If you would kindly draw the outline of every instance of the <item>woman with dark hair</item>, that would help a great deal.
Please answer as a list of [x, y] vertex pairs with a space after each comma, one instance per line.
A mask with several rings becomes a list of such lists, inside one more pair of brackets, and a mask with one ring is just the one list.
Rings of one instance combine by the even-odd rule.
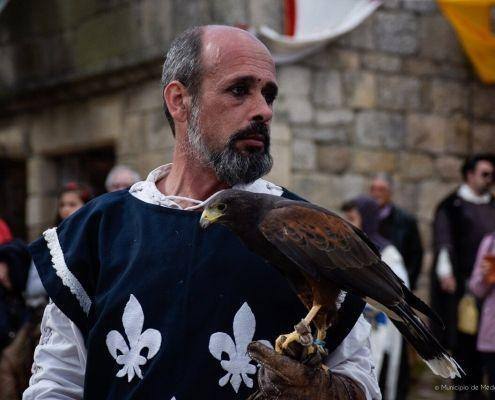
[[90, 200], [91, 200], [92, 196], [90, 188], [82, 184], [75, 182], [67, 182], [59, 192], [57, 197], [58, 203], [57, 208], [56, 225], [58, 225], [66, 218], [79, 209]]
[[[383, 398], [387, 400], [394, 400], [398, 398], [397, 387], [399, 375], [403, 340], [400, 333], [390, 322], [385, 314], [370, 305], [366, 305], [365, 316], [372, 325], [371, 340], [371, 347], [382, 391]], [[365, 233], [381, 253], [382, 259], [405, 284], [409, 288], [408, 274], [399, 251], [386, 239], [379, 232], [379, 205], [373, 198], [366, 196], [359, 196], [343, 204], [341, 208], [347, 220]], [[386, 355], [388, 360], [386, 371], [382, 370]]]

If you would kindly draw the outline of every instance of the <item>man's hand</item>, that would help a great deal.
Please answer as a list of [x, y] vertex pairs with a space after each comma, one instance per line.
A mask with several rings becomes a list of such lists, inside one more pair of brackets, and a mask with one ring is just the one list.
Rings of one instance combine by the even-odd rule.
[[278, 354], [273, 350], [259, 342], [251, 342], [248, 347], [248, 352], [251, 358], [259, 363], [261, 367], [258, 372], [259, 394], [255, 399], [272, 400], [326, 400], [349, 399], [364, 400], [365, 396], [362, 390], [353, 380], [342, 375], [332, 373], [322, 367], [320, 363], [313, 366], [303, 364], [285, 355]]
[[448, 293], [452, 294], [456, 291], [457, 285], [455, 277], [452, 275], [448, 275], [446, 276], [441, 278], [440, 281], [440, 285], [442, 290]]

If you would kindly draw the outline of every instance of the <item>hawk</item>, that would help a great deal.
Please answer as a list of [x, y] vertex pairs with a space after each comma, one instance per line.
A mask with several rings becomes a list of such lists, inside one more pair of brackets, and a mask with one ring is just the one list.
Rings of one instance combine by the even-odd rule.
[[[462, 369], [435, 338], [416, 312], [420, 312], [437, 323], [443, 325], [440, 319], [428, 306], [415, 296], [382, 260], [378, 251], [364, 233], [332, 212], [307, 202], [290, 200], [277, 196], [230, 189], [219, 192], [207, 202], [199, 222], [203, 228], [215, 223], [222, 224], [231, 230], [249, 249], [263, 258], [284, 275], [299, 298], [309, 311], [301, 323], [308, 328], [312, 322], [316, 328], [316, 343], [322, 343], [336, 313], [336, 300], [342, 290], [353, 293], [386, 314], [434, 373], [445, 378], [460, 376]], [[281, 352], [290, 342], [295, 340], [307, 345], [301, 336], [301, 330], [296, 328], [295, 332], [277, 339], [276, 350]]]

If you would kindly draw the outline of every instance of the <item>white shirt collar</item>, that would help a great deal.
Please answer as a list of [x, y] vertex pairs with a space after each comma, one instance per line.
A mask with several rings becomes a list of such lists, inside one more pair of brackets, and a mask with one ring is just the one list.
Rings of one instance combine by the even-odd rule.
[[458, 196], [462, 198], [463, 200], [476, 204], [488, 204], [490, 201], [491, 197], [490, 193], [480, 196], [475, 193], [467, 184], [462, 184], [458, 190], [457, 192]]
[[[156, 182], [169, 174], [172, 164], [170, 163], [156, 168], [150, 172], [146, 180], [135, 183], [129, 190], [130, 194], [139, 199], [147, 203], [175, 209], [192, 210], [203, 207], [204, 204], [219, 192], [204, 201], [178, 196], [167, 196], [160, 192], [156, 186]], [[281, 196], [283, 192], [282, 188], [272, 183], [262, 179], [259, 179], [249, 184], [239, 184], [232, 187], [236, 189], [259, 193], [263, 193]], [[176, 200], [185, 200], [195, 205], [184, 208], [177, 203]]]

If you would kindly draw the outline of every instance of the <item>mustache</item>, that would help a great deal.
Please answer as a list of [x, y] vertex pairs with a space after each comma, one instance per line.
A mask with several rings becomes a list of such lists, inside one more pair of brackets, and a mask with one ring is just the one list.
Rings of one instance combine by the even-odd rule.
[[265, 145], [265, 147], [268, 147], [270, 143], [270, 131], [268, 125], [264, 123], [260, 122], [251, 122], [247, 127], [240, 130], [235, 133], [230, 137], [228, 145], [232, 147], [237, 141], [247, 139], [254, 137], [257, 139], [261, 139]]

